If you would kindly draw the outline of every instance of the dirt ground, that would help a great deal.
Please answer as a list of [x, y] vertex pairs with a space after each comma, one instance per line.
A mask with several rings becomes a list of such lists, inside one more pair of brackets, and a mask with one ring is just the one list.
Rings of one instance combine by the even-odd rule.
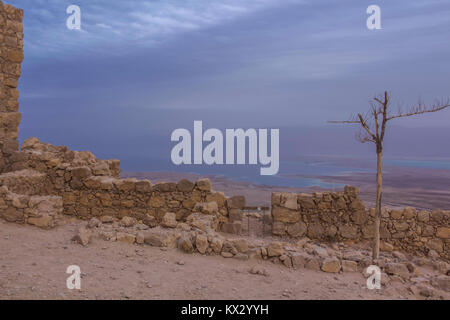
[[[266, 261], [226, 259], [219, 256], [203, 256], [199, 254], [185, 254], [175, 249], [163, 249], [149, 246], [106, 241], [96, 238], [85, 248], [71, 240], [78, 227], [85, 222], [75, 221], [51, 230], [44, 230], [29, 226], [18, 225], [0, 221], [0, 299], [223, 299], [228, 300], [241, 299], [417, 299], [402, 282], [393, 282], [379, 290], [369, 290], [366, 286], [366, 280], [360, 272], [354, 273], [330, 274], [305, 269], [295, 270]], [[67, 270], [68, 265], [78, 265], [81, 269], [81, 290], [70, 290], [66, 288]], [[250, 274], [249, 269], [260, 263], [267, 272], [267, 276]]]

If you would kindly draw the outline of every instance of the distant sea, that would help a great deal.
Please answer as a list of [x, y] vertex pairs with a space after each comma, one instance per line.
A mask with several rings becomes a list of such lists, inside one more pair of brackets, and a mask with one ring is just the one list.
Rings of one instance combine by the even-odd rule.
[[[301, 188], [308, 187], [317, 186], [329, 189], [339, 188], [343, 185], [323, 181], [320, 177], [338, 176], [347, 175], [354, 173], [375, 172], [376, 164], [374, 159], [362, 158], [348, 158], [328, 156], [309, 156], [296, 158], [295, 160], [281, 161], [279, 173], [273, 176], [260, 176], [260, 165], [216, 165], [212, 166], [202, 165], [187, 165], [175, 166], [169, 160], [159, 159], [122, 159], [122, 167], [124, 171], [157, 172], [170, 172], [191, 173], [220, 176], [235, 181], [251, 182], [256, 185], [260, 185], [290, 187], [297, 187]], [[426, 168], [450, 170], [450, 159], [393, 159], [384, 159], [384, 166], [389, 167]]]

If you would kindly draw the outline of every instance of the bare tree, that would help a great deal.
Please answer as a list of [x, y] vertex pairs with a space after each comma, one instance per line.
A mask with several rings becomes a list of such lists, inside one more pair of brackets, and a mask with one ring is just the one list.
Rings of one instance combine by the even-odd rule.
[[408, 107], [404, 112], [400, 105], [394, 114], [391, 110], [391, 96], [386, 90], [383, 95], [376, 96], [370, 102], [370, 108], [368, 112], [365, 116], [359, 113], [346, 121], [327, 121], [330, 123], [357, 124], [361, 126], [357, 137], [360, 142], [364, 143], [368, 142], [372, 142], [376, 145], [377, 161], [377, 176], [376, 199], [373, 252], [371, 257], [375, 260], [379, 258], [380, 236], [381, 207], [382, 189], [382, 165], [383, 145], [386, 129], [387, 122], [394, 119], [429, 113], [437, 112], [450, 107], [450, 100], [438, 100], [432, 105], [425, 105], [420, 99], [417, 105]]

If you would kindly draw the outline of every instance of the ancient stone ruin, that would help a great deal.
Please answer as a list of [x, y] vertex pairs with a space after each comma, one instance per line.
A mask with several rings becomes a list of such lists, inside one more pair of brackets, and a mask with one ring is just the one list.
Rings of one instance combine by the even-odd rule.
[[241, 211], [245, 204], [243, 197], [235, 197], [227, 199], [223, 193], [213, 192], [208, 179], [201, 179], [195, 183], [185, 180], [175, 183], [160, 183], [153, 185], [148, 180], [120, 179], [120, 160], [99, 160], [92, 153], [72, 151], [65, 147], [41, 143], [37, 138], [30, 138], [23, 143], [19, 152], [18, 140], [18, 129], [21, 117], [19, 111], [19, 93], [17, 89], [23, 57], [23, 29], [22, 25], [23, 11], [14, 7], [0, 3], [0, 20], [1, 78], [0, 151], [1, 216], [8, 221], [32, 224], [41, 227], [52, 227], [56, 225], [60, 214], [75, 216], [82, 219], [105, 216], [120, 217], [130, 216], [153, 226], [161, 222], [166, 213], [174, 213], [177, 221], [183, 221], [192, 213], [217, 214], [217, 226], [236, 234], [240, 231], [239, 219]]
[[[369, 257], [356, 254], [344, 245], [369, 240], [372, 236], [374, 209], [367, 209], [359, 197], [359, 189], [347, 186], [343, 192], [303, 194], [276, 193], [272, 194], [271, 227], [273, 236], [250, 243], [245, 239], [235, 237], [241, 233], [246, 199], [242, 196], [227, 197], [221, 192], [213, 191], [209, 179], [203, 179], [193, 182], [184, 179], [176, 183], [163, 182], [154, 184], [147, 180], [120, 179], [120, 160], [100, 160], [88, 151], [73, 151], [64, 146], [55, 146], [40, 142], [36, 137], [25, 140], [20, 149], [18, 143], [18, 127], [20, 122], [18, 85], [23, 57], [23, 11], [0, 2], [0, 217], [10, 222], [33, 225], [43, 228], [53, 228], [66, 216], [90, 221], [85, 228], [80, 229], [75, 239], [83, 245], [87, 245], [94, 229], [104, 240], [110, 240], [164, 247], [178, 248], [187, 253], [219, 254], [227, 258], [249, 259], [253, 257], [282, 264], [288, 267], [314, 269], [329, 272], [352, 272], [371, 263]], [[450, 243], [449, 211], [437, 210], [430, 212], [406, 208], [402, 210], [383, 209], [382, 233], [382, 251], [403, 250], [448, 260]], [[393, 263], [387, 257], [386, 273], [411, 277], [416, 269]], [[445, 275], [449, 270], [447, 262], [438, 261], [437, 267]], [[334, 249], [326, 250], [316, 243], [335, 243]], [[262, 270], [252, 270], [256, 274], [264, 274]], [[232, 239], [227, 239], [224, 234], [232, 235]]]
[[[373, 239], [375, 210], [367, 209], [359, 197], [359, 190], [354, 187], [346, 186], [343, 192], [328, 192], [308, 194], [278, 193], [272, 193], [272, 208], [273, 226], [272, 231], [274, 235], [298, 238], [306, 236], [311, 239], [315, 239], [327, 242], [358, 242]], [[388, 250], [401, 249], [406, 251], [426, 253], [432, 250], [446, 259], [450, 259], [450, 230], [449, 226], [450, 212], [441, 210], [425, 211], [408, 207], [401, 210], [383, 208], [380, 231], [382, 250]]]

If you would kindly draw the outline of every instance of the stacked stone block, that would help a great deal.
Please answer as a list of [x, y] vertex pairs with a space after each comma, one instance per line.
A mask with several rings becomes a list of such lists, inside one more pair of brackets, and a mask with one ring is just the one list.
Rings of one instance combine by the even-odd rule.
[[22, 24], [23, 14], [23, 10], [14, 8], [10, 5], [5, 5], [0, 0], [0, 151], [0, 173], [9, 167], [11, 155], [18, 150], [18, 129], [21, 117], [18, 100], [19, 96], [18, 83], [21, 72], [21, 63], [23, 59], [23, 28]]
[[34, 196], [23, 194], [17, 194], [12, 192], [5, 186], [0, 186], [0, 216], [7, 221], [17, 223], [34, 225], [43, 228], [51, 228], [56, 226], [61, 216], [63, 207], [62, 202], [62, 198], [57, 196]]
[[228, 198], [221, 192], [213, 192], [209, 179], [201, 179], [194, 183], [185, 179], [175, 183], [158, 183], [153, 185], [149, 180], [124, 179], [120, 178], [119, 160], [99, 160], [92, 153], [73, 151], [64, 146], [54, 146], [41, 142], [35, 138], [29, 138], [23, 144], [20, 152], [16, 152], [11, 158], [11, 168], [17, 170], [0, 174], [0, 183], [14, 192], [21, 194], [41, 196], [62, 196], [64, 214], [75, 216], [82, 219], [106, 216], [119, 218], [126, 217], [132, 217], [150, 226], [154, 226], [163, 223], [163, 219], [166, 214], [173, 214], [177, 221], [185, 221], [192, 214], [215, 215], [217, 219], [217, 228], [221, 227], [224, 231], [237, 234], [241, 232], [242, 218], [242, 210], [245, 205], [245, 198], [239, 196]]
[[[375, 210], [365, 208], [364, 204], [359, 197], [359, 190], [354, 187], [346, 186], [343, 192], [332, 193], [328, 192], [307, 194], [277, 193], [272, 193], [272, 234], [279, 236], [298, 238], [306, 236], [311, 239], [333, 242], [358, 242], [373, 239]], [[407, 251], [428, 253], [431, 249], [444, 258], [450, 258], [450, 211], [437, 210], [431, 211], [418, 211], [413, 208], [406, 208], [399, 210], [383, 208], [380, 231], [383, 249], [392, 248], [401, 249]]]

